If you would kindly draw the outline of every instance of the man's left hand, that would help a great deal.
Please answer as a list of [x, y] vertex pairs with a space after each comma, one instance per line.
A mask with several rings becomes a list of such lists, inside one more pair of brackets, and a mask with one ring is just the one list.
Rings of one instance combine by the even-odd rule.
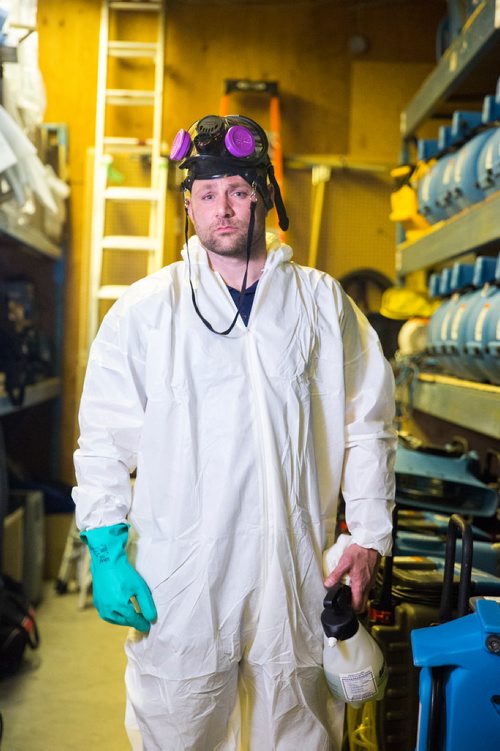
[[342, 577], [346, 575], [350, 576], [350, 585], [352, 593], [352, 603], [354, 611], [360, 613], [366, 610], [369, 592], [374, 583], [381, 555], [374, 549], [364, 548], [354, 543], [346, 548], [335, 568], [324, 581], [324, 587], [330, 588], [341, 581]]

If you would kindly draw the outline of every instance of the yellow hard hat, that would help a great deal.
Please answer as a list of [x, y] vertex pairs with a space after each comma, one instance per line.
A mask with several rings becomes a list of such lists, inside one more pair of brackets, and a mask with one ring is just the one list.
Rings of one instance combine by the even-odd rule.
[[398, 320], [405, 320], [414, 317], [430, 317], [439, 306], [440, 301], [431, 301], [423, 293], [403, 287], [391, 287], [383, 292], [381, 302], [380, 313], [387, 318]]

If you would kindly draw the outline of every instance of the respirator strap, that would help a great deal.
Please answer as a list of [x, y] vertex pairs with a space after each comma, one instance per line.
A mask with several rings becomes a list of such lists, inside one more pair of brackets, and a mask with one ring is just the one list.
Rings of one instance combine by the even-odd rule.
[[246, 259], [246, 266], [238, 302], [236, 314], [229, 327], [223, 331], [217, 331], [203, 315], [198, 306], [192, 281], [191, 264], [188, 241], [188, 216], [187, 207], [185, 210], [185, 230], [186, 250], [188, 259], [189, 279], [192, 301], [195, 311], [200, 319], [209, 330], [216, 334], [225, 336], [231, 332], [235, 325], [242, 308], [246, 290], [248, 270], [255, 220], [255, 212], [257, 204], [255, 200], [251, 200], [249, 225], [247, 236]]
[[275, 202], [280, 228], [284, 231], [288, 230], [289, 221], [283, 201], [279, 185], [276, 179], [273, 165], [269, 164], [268, 173], [271, 184], [273, 185]]

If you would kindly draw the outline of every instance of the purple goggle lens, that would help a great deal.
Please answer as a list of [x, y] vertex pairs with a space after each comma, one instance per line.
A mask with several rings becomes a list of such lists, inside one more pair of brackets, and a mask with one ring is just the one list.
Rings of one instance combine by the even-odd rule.
[[237, 158], [242, 158], [247, 157], [254, 153], [255, 149], [255, 139], [249, 129], [243, 126], [237, 125], [230, 127], [225, 136], [224, 142], [227, 149], [231, 155]]
[[173, 142], [170, 153], [170, 158], [174, 161], [180, 161], [188, 154], [191, 146], [191, 139], [189, 133], [183, 129], [180, 129], [176, 135]]
[[[234, 125], [229, 128], [226, 133], [224, 139], [224, 145], [230, 155], [236, 158], [245, 158], [255, 153], [256, 145], [255, 139], [252, 133], [246, 126]], [[186, 157], [190, 152], [192, 145], [191, 137], [188, 131], [180, 129], [176, 135], [173, 142], [170, 153], [170, 158], [174, 161], [180, 161]], [[218, 156], [225, 156], [222, 153]]]

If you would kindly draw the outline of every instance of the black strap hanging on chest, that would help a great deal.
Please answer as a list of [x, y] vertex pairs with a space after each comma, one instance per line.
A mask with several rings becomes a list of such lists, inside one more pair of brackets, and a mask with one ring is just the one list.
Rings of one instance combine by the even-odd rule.
[[251, 248], [253, 238], [255, 219], [255, 213], [257, 202], [252, 199], [250, 207], [250, 216], [247, 236], [246, 257], [246, 266], [238, 302], [236, 314], [229, 327], [223, 331], [219, 331], [215, 330], [210, 322], [202, 314], [198, 306], [192, 281], [191, 264], [188, 242], [188, 214], [186, 209], [185, 220], [185, 234], [189, 273], [189, 282], [191, 290], [191, 295], [194, 308], [197, 314], [206, 327], [215, 334], [226, 336], [231, 332], [235, 325], [242, 308], [247, 284], [247, 279]]

